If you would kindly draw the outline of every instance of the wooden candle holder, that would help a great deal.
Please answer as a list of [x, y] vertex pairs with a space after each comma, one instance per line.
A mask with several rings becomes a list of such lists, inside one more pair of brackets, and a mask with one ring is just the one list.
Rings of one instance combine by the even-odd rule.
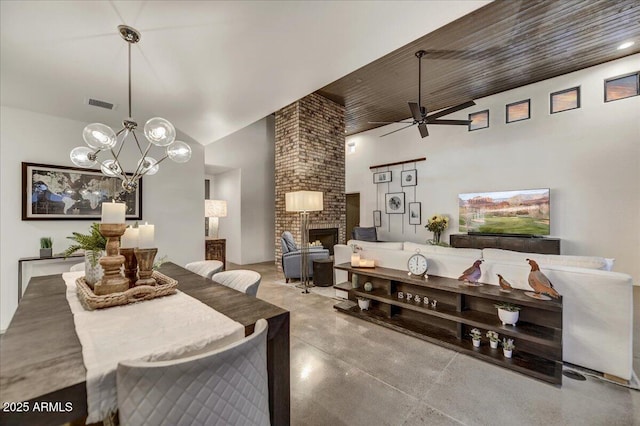
[[138, 266], [137, 259], [134, 252], [135, 248], [120, 248], [120, 254], [124, 256], [125, 259], [124, 264], [124, 273], [125, 277], [129, 280], [129, 288], [133, 288], [135, 286], [137, 279], [137, 272]]
[[127, 224], [105, 224], [103, 223], [99, 225], [100, 233], [107, 238], [106, 251], [106, 256], [101, 257], [99, 262], [104, 271], [104, 275], [102, 279], [94, 285], [94, 293], [97, 295], [105, 295], [128, 290], [130, 281], [121, 274], [121, 268], [126, 258], [119, 254], [120, 236], [124, 234]]
[[143, 249], [135, 248], [134, 251], [137, 259], [139, 272], [138, 270], [139, 279], [135, 282], [135, 286], [146, 285], [156, 286], [156, 280], [152, 277], [154, 260], [157, 253], [157, 248], [153, 248]]

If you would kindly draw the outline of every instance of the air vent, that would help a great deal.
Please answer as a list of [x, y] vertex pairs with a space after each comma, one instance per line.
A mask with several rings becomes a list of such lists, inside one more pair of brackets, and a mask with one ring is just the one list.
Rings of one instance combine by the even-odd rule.
[[107, 109], [110, 110], [114, 110], [116, 109], [116, 105], [112, 103], [104, 101], [91, 98], [87, 98], [87, 104], [91, 106], [94, 106]]

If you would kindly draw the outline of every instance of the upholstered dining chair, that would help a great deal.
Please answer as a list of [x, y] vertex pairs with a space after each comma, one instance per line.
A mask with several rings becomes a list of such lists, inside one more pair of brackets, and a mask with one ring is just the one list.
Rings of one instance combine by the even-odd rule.
[[185, 268], [197, 274], [210, 279], [215, 274], [223, 270], [224, 265], [221, 261], [213, 260], [206, 260], [204, 261], [197, 261], [186, 264]]
[[266, 320], [261, 319], [256, 322], [254, 333], [223, 348], [202, 354], [174, 360], [150, 362], [144, 361], [122, 361], [117, 368], [117, 394], [120, 424], [128, 426], [187, 425], [269, 425], [267, 358], [267, 347], [266, 343], [268, 324]]
[[226, 286], [255, 297], [257, 294], [258, 288], [261, 281], [261, 275], [255, 271], [247, 270], [231, 270], [229, 271], [219, 272], [213, 275], [211, 279], [214, 281]]

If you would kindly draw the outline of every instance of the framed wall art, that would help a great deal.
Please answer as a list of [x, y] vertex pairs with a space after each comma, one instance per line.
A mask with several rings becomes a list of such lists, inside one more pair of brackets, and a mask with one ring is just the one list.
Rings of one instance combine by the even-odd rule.
[[604, 93], [604, 101], [609, 102], [626, 98], [640, 95], [640, 71], [627, 75], [610, 78], [604, 81], [605, 88]]
[[506, 105], [506, 123], [510, 123], [525, 120], [530, 119], [530, 99], [520, 101]]
[[22, 220], [99, 220], [101, 216], [102, 203], [114, 200], [127, 204], [126, 220], [140, 220], [142, 216], [142, 178], [138, 182], [138, 186], [135, 192], [129, 194], [121, 187], [121, 178], [104, 176], [99, 170], [30, 163], [22, 162]]
[[574, 109], [580, 108], [580, 87], [573, 87], [573, 88], [551, 93], [550, 96], [550, 113], [552, 114]]
[[468, 131], [472, 131], [487, 128], [489, 128], [489, 110], [480, 111], [475, 113], [471, 113], [468, 117], [471, 122], [469, 125]]
[[417, 184], [417, 172], [416, 168], [411, 170], [403, 170], [401, 173], [401, 186], [403, 187], [412, 186], [416, 186]]
[[419, 202], [410, 202], [408, 206], [409, 206], [409, 224], [412, 225], [420, 225], [421, 223], [421, 203]]
[[405, 194], [403, 191], [398, 193], [389, 193], [385, 194], [385, 198], [386, 214], [405, 214]]
[[385, 172], [378, 172], [373, 174], [373, 183], [375, 184], [391, 182], [392, 180], [392, 173], [391, 171], [387, 171]]
[[379, 210], [374, 210], [373, 213], [373, 219], [374, 227], [381, 227], [381, 211]]

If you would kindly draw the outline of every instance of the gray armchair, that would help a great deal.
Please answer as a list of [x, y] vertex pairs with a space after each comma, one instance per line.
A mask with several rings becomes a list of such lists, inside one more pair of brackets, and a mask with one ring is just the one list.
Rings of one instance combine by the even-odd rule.
[[[296, 245], [291, 233], [287, 231], [284, 231], [281, 237], [282, 259], [282, 266], [287, 284], [291, 278], [301, 278], [301, 251]], [[312, 261], [318, 259], [327, 259], [329, 256], [329, 250], [321, 247], [314, 247], [309, 248], [307, 265], [309, 278], [313, 277], [313, 272]]]

